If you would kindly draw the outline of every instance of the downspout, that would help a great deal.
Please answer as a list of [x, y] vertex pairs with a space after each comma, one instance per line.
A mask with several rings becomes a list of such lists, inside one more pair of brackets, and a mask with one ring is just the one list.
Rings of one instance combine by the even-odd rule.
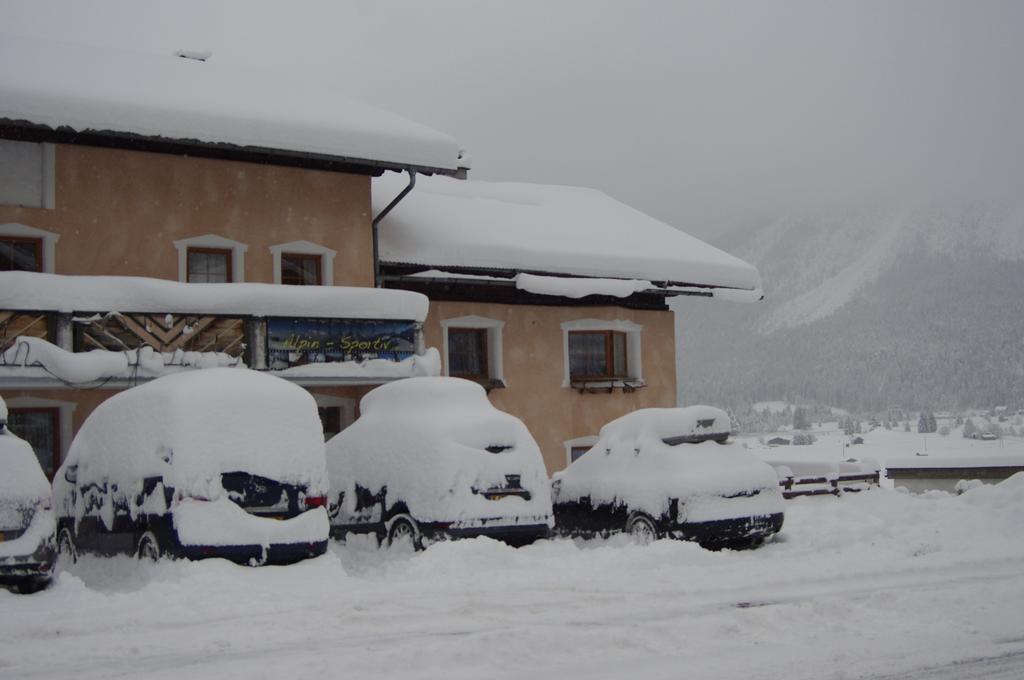
[[408, 168], [409, 178], [409, 183], [372, 221], [372, 236], [373, 256], [374, 278], [374, 285], [377, 289], [382, 287], [382, 279], [379, 252], [379, 224], [396, 205], [414, 188], [416, 181], [416, 171]]

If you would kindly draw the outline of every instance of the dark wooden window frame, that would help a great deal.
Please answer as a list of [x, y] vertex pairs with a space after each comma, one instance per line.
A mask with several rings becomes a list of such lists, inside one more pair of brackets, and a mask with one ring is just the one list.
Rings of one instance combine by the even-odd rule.
[[[44, 250], [42, 238], [34, 237], [10, 236], [0, 235], [0, 241], [5, 242], [25, 244], [26, 243], [31, 244], [35, 246], [35, 252], [37, 267], [35, 270], [25, 270], [28, 271], [44, 272], [43, 256]], [[23, 270], [14, 270], [18, 272]]]
[[[623, 331], [607, 330], [569, 330], [567, 341], [569, 345], [570, 381], [597, 381], [629, 379], [629, 334]], [[585, 375], [571, 373], [572, 359], [572, 339], [573, 335], [604, 335], [605, 361], [606, 370], [604, 374]], [[615, 337], [622, 337], [623, 347], [623, 365], [620, 375], [615, 371], [614, 342]]]
[[[280, 263], [281, 283], [285, 285], [321, 285], [323, 282], [323, 255], [319, 254], [286, 252], [282, 252], [280, 258]], [[316, 264], [316, 282], [312, 284], [303, 282], [286, 280], [286, 274], [285, 261], [288, 259], [307, 261], [314, 261]]]
[[[463, 327], [448, 327], [448, 354], [446, 358], [450, 376], [457, 377], [483, 382], [487, 382], [492, 379], [490, 374], [491, 370], [489, 356], [489, 329], [485, 328]], [[452, 372], [452, 365], [451, 358], [452, 344], [451, 339], [453, 334], [472, 334], [480, 338], [482, 372], [478, 374]]]
[[226, 272], [226, 282], [234, 282], [233, 263], [233, 250], [229, 248], [197, 247], [189, 246], [186, 250], [186, 281], [191, 282], [192, 272], [189, 267], [190, 257], [191, 253], [224, 255], [227, 265]]
[[49, 415], [51, 419], [51, 426], [53, 430], [51, 458], [51, 463], [54, 474], [60, 466], [61, 462], [61, 420], [60, 408], [54, 407], [37, 406], [35, 407], [9, 407], [9, 414], [18, 414], [41, 413]]

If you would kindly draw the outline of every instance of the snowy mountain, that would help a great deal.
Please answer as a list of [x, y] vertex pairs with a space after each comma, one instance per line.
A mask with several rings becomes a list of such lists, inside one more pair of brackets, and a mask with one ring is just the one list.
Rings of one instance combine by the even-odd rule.
[[681, 341], [679, 364], [680, 402], [740, 406], [763, 400], [815, 401], [856, 410], [879, 410], [895, 405], [909, 409], [1024, 404], [1024, 205], [1001, 203], [946, 204], [934, 203], [869, 208], [785, 217], [735, 230], [715, 244], [759, 266], [767, 297], [761, 305], [728, 305], [681, 299], [674, 304]]

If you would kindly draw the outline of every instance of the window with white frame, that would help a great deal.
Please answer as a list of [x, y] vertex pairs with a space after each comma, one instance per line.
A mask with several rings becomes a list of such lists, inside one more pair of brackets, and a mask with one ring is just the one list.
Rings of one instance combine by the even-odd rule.
[[54, 147], [50, 144], [44, 144], [0, 139], [0, 204], [5, 205], [50, 209], [54, 208]]
[[0, 224], [0, 271], [34, 271], [48, 273], [54, 273], [56, 244], [59, 239], [59, 234], [17, 223]]
[[563, 388], [582, 383], [612, 383], [619, 381], [635, 384], [643, 382], [641, 340], [642, 326], [627, 320], [582, 319], [562, 323], [563, 339]]
[[353, 399], [328, 395], [312, 394], [316, 402], [323, 428], [325, 441], [333, 437], [353, 423], [355, 419], [355, 400]]
[[503, 321], [479, 316], [465, 316], [442, 320], [444, 363], [445, 375], [470, 379], [493, 386], [497, 384], [504, 385], [502, 339]]
[[77, 404], [71, 402], [32, 397], [14, 397], [6, 400], [8, 408], [8, 427], [10, 431], [27, 441], [35, 452], [42, 468], [48, 477], [52, 479], [54, 473], [65, 458], [72, 439], [72, 416]]
[[179, 281], [203, 283], [244, 282], [244, 256], [249, 246], [237, 241], [213, 234], [199, 236], [173, 241], [178, 253], [178, 267]]
[[566, 465], [570, 465], [589, 451], [598, 441], [600, 437], [594, 436], [584, 436], [565, 441], [564, 443], [566, 454]]
[[334, 285], [333, 264], [337, 251], [308, 241], [294, 241], [287, 243], [271, 246], [270, 250], [273, 258], [274, 282], [278, 284], [305, 285]]

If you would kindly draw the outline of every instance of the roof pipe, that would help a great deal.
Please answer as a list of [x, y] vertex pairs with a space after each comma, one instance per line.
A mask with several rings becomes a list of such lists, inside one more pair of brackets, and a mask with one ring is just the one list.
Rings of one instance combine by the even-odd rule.
[[372, 240], [373, 252], [374, 286], [377, 288], [381, 288], [383, 284], [381, 270], [379, 251], [379, 224], [398, 203], [415, 187], [416, 181], [416, 171], [410, 168], [406, 170], [409, 174], [409, 183], [372, 221]]

